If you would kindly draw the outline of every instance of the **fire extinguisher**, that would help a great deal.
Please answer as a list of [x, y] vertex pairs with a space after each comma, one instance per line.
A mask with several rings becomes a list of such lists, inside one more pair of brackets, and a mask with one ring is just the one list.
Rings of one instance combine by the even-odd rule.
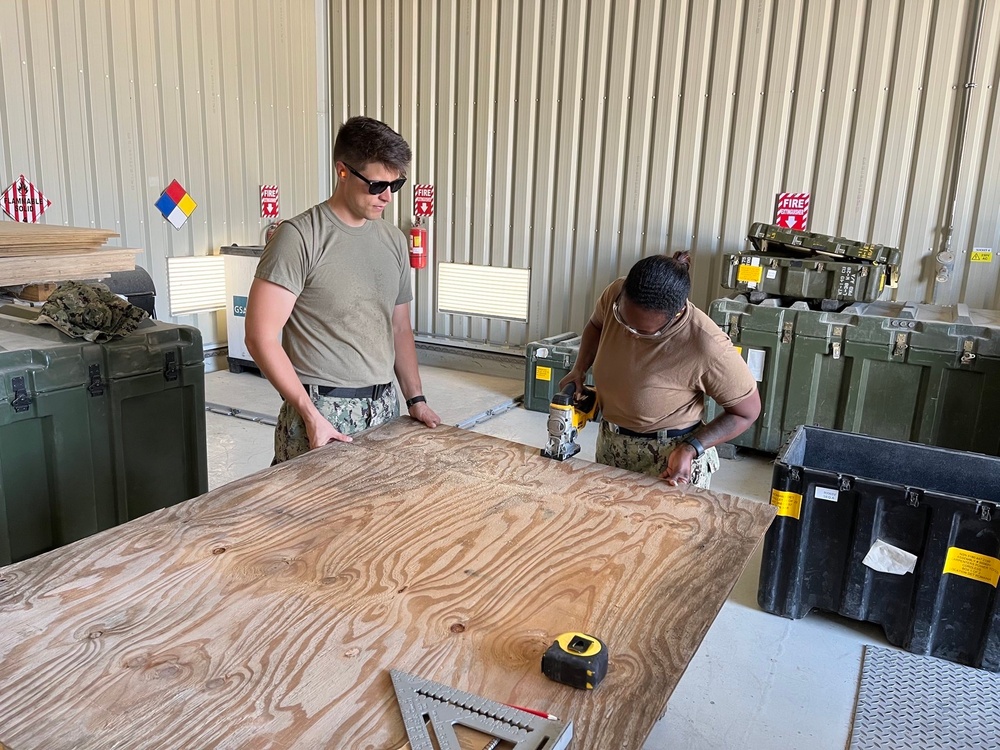
[[427, 241], [428, 236], [427, 230], [422, 224], [421, 217], [415, 217], [410, 231], [409, 244], [409, 255], [411, 268], [418, 269], [422, 269], [426, 267], [427, 263], [427, 254], [428, 250]]

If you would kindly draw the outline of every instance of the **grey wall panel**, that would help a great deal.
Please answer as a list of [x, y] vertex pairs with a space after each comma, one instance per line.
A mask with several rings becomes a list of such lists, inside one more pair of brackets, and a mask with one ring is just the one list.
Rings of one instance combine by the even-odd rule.
[[[535, 338], [584, 325], [602, 288], [641, 256], [655, 252], [692, 251], [695, 302], [705, 307], [719, 292], [720, 255], [742, 249], [750, 222], [771, 219], [776, 192], [811, 192], [811, 230], [902, 246], [905, 259], [898, 299], [997, 305], [997, 261], [969, 271], [968, 252], [976, 245], [1000, 251], [995, 205], [1000, 191], [995, 146], [1000, 135], [996, 98], [1000, 22], [996, 2], [986, 2], [978, 68], [955, 207], [955, 269], [949, 283], [935, 287], [936, 263], [948, 218], [948, 188], [977, 4], [974, 0], [712, 0], [384, 0], [331, 1], [331, 114], [339, 122], [352, 113], [379, 116], [402, 131], [415, 148], [412, 182], [431, 182], [438, 190], [428, 269], [416, 272], [414, 326], [422, 333], [515, 347]], [[529, 320], [526, 325], [436, 313], [434, 264], [440, 260], [532, 268]], [[407, 228], [413, 192], [409, 186], [397, 197], [399, 224]], [[397, 76], [372, 72], [397, 67]]]
[[[137, 261], [150, 271], [157, 288], [159, 316], [168, 319], [166, 258], [210, 253], [225, 244], [259, 244], [267, 221], [259, 217], [259, 184], [278, 183], [282, 217], [288, 217], [326, 197], [328, 164], [319, 161], [321, 128], [328, 127], [327, 103], [317, 112], [317, 90], [327, 90], [327, 61], [317, 59], [326, 42], [326, 27], [317, 28], [317, 18], [326, 16], [326, 0], [213, 0], [166, 2], [137, 0], [0, 0], [0, 180], [5, 187], [23, 172], [54, 202], [41, 219], [44, 223], [113, 229], [122, 235], [116, 244], [144, 249]], [[180, 181], [199, 206], [181, 230], [172, 228], [152, 205], [172, 178]], [[207, 343], [224, 343], [224, 315], [212, 313], [176, 319], [202, 328]]]
[[[973, 307], [1000, 308], [1000, 261], [997, 257], [1000, 252], [1000, 181], [1000, 118], [996, 93], [1000, 87], [1000, 34], [1000, 13], [995, 3], [989, 3], [986, 8], [972, 106], [970, 131], [980, 135], [968, 142], [969, 151], [957, 196], [957, 215], [970, 217], [968, 221], [957, 224], [954, 245], [956, 249], [956, 275], [952, 285], [959, 287], [958, 297]], [[971, 251], [977, 247], [993, 249], [994, 259], [988, 264], [971, 262]]]

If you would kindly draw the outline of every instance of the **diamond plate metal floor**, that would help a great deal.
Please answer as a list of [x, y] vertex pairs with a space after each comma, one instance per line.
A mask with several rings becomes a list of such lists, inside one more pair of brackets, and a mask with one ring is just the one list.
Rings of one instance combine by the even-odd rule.
[[995, 710], [1000, 703], [1000, 675], [934, 658], [868, 645], [866, 649], [850, 746], [851, 750], [973, 750], [997, 748], [1000, 736], [1000, 714]]

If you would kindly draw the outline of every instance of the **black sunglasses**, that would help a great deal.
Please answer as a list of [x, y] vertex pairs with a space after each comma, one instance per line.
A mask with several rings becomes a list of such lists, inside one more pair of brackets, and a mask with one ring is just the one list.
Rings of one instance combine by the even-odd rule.
[[401, 177], [392, 181], [371, 181], [350, 165], [345, 162], [344, 164], [352, 174], [367, 184], [369, 193], [373, 195], [378, 195], [384, 192], [387, 188], [393, 193], [397, 193], [406, 182], [406, 177]]

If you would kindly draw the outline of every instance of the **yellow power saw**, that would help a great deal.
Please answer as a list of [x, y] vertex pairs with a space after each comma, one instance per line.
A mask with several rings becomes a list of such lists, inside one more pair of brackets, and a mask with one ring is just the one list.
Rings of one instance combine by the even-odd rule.
[[596, 419], [597, 407], [597, 394], [593, 388], [585, 385], [582, 398], [575, 400], [575, 384], [570, 383], [559, 393], [555, 394], [550, 404], [549, 415], [547, 422], [548, 437], [547, 446], [541, 450], [541, 455], [557, 460], [562, 461], [575, 455], [581, 450], [576, 441], [579, 432], [587, 422]]

